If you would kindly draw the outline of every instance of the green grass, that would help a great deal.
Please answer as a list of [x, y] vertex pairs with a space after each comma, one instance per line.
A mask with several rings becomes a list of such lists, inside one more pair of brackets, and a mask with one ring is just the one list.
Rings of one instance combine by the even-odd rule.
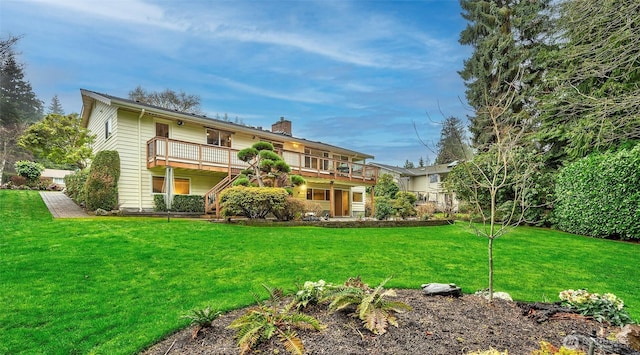
[[[170, 333], [187, 325], [188, 320], [180, 317], [192, 309], [210, 305], [227, 311], [253, 303], [252, 291], [261, 292], [261, 283], [292, 290], [296, 282], [323, 279], [337, 284], [356, 274], [369, 284], [376, 285], [388, 276], [394, 277], [386, 286], [397, 288], [419, 288], [423, 282], [456, 282], [468, 293], [487, 287], [486, 240], [470, 235], [462, 225], [420, 228], [326, 229], [311, 227], [259, 227], [232, 226], [201, 221], [109, 217], [88, 219], [53, 220], [36, 191], [0, 191], [0, 353], [94, 354], [126, 354], [138, 352]], [[640, 319], [639, 261], [640, 245], [587, 238], [545, 229], [520, 228], [495, 242], [496, 290], [509, 292], [515, 299], [533, 301], [556, 300], [561, 289], [586, 288], [593, 292], [613, 292], [625, 301], [633, 318]]]

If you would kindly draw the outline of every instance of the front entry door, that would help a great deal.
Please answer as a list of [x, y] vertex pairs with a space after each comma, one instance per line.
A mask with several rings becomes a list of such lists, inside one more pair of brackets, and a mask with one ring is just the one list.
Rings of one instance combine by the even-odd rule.
[[340, 217], [349, 216], [349, 192], [342, 190], [334, 190], [334, 197], [333, 195], [335, 216]]

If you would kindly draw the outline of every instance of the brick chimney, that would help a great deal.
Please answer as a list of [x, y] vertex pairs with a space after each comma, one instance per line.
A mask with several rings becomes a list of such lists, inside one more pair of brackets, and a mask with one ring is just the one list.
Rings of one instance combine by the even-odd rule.
[[280, 120], [273, 124], [272, 127], [271, 131], [274, 133], [278, 133], [283, 134], [290, 136], [292, 136], [292, 122], [288, 120], [281, 116]]

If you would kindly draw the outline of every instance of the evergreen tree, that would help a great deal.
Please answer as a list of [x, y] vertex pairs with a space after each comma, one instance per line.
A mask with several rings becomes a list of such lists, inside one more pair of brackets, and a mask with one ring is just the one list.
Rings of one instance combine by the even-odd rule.
[[413, 168], [415, 167], [413, 163], [414, 162], [411, 162], [407, 159], [404, 164], [404, 168], [408, 169]]
[[42, 118], [43, 110], [43, 103], [37, 97], [33, 91], [31, 85], [24, 77], [23, 66], [16, 61], [14, 52], [8, 49], [1, 59], [0, 68], [0, 124], [7, 124], [25, 122], [34, 122]]
[[421, 167], [419, 168], [425, 167], [425, 163], [422, 156], [421, 156], [418, 163], [418, 167]]
[[17, 140], [26, 127], [27, 123], [41, 118], [41, 103], [35, 96], [29, 83], [25, 81], [21, 66], [15, 60], [13, 48], [21, 37], [10, 36], [6, 38], [0, 38], [0, 184], [3, 183], [3, 176], [6, 170], [13, 170], [14, 162], [23, 159], [31, 159], [28, 153], [17, 145]]
[[548, 152], [547, 162], [551, 167], [563, 166], [567, 159], [574, 160], [594, 152], [609, 149], [627, 141], [640, 139], [640, 41], [640, 3], [636, 0], [585, 0], [581, 1], [565, 1], [560, 4], [555, 27], [557, 46], [540, 56], [549, 70], [545, 75], [545, 95], [541, 97], [542, 109], [541, 114], [542, 118], [541, 139]]
[[456, 161], [460, 161], [468, 159], [471, 157], [471, 150], [466, 141], [464, 128], [460, 119], [452, 116], [450, 117], [446, 118], [442, 126], [439, 142], [437, 144], [438, 153], [435, 162], [437, 164], [444, 164]]
[[533, 108], [532, 92], [540, 80], [542, 72], [533, 60], [540, 49], [544, 47], [544, 34], [548, 29], [549, 23], [544, 11], [548, 8], [550, 0], [539, 0], [535, 1], [525, 0], [459, 0], [463, 11], [462, 15], [468, 22], [467, 26], [460, 34], [459, 42], [464, 45], [471, 45], [474, 50], [470, 58], [464, 61], [464, 69], [458, 73], [465, 80], [467, 101], [475, 111], [473, 116], [470, 116], [472, 141], [476, 148], [483, 150], [487, 149], [487, 145], [495, 141], [489, 114], [479, 110], [492, 106], [502, 106], [498, 103], [491, 103], [492, 98], [503, 97], [506, 91], [515, 96], [505, 114], [514, 122], [531, 120], [536, 114]]
[[50, 104], [47, 109], [47, 114], [51, 114], [64, 115], [64, 110], [61, 104], [57, 95], [57, 94], [53, 96], [53, 97]]

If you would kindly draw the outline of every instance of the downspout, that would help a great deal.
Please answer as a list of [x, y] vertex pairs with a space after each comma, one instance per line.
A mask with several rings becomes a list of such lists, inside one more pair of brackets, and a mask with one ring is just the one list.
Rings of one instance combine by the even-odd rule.
[[[142, 153], [139, 148], [138, 157], [138, 184], [139, 182], [138, 194], [139, 212], [142, 212], [142, 188], [143, 190], [142, 181]], [[146, 109], [142, 108], [140, 114], [138, 117], [138, 134], [137, 141], [141, 143], [141, 121]], [[143, 150], [146, 151], [146, 145]]]

